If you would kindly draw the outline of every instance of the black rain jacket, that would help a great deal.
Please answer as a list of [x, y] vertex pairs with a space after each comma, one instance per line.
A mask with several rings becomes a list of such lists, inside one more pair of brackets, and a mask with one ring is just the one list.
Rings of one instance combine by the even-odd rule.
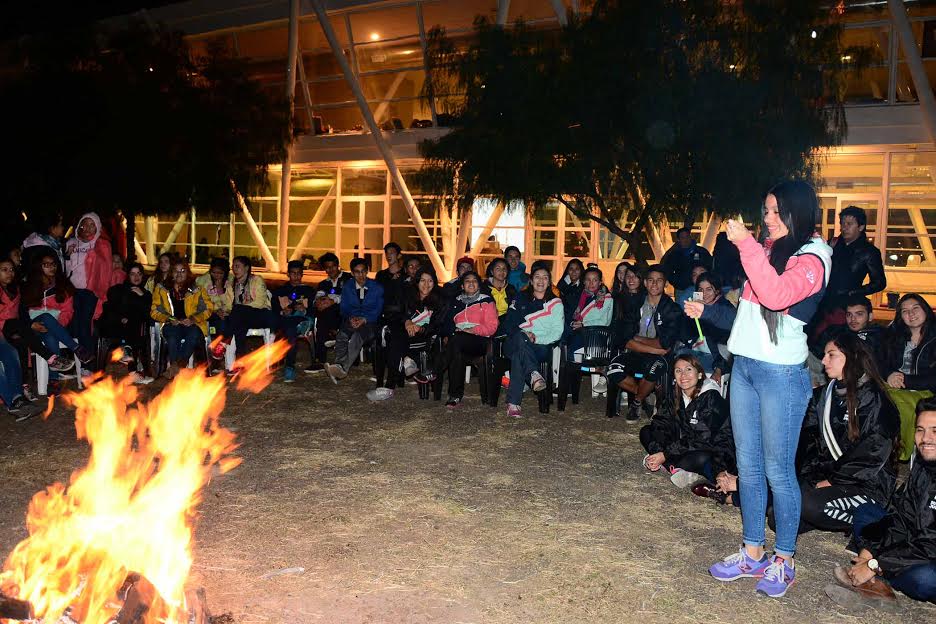
[[[688, 318], [680, 307], [668, 295], [663, 294], [657, 306], [653, 319], [656, 326], [657, 337], [662, 348], [671, 350], [685, 343], [689, 337], [688, 328]], [[644, 299], [628, 308], [625, 312], [623, 317], [612, 322], [613, 344], [622, 349], [630, 339], [639, 334], [639, 325], [641, 321], [640, 310], [646, 298], [644, 294]]]

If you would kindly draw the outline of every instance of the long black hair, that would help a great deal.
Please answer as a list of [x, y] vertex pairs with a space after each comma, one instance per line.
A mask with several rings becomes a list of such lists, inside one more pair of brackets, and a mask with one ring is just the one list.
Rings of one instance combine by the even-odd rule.
[[863, 340], [853, 333], [843, 331], [830, 340], [846, 358], [843, 370], [843, 381], [846, 392], [846, 407], [848, 415], [848, 426], [847, 431], [849, 440], [856, 441], [860, 434], [860, 424], [858, 416], [858, 390], [863, 376], [867, 377], [869, 383], [875, 384], [885, 400], [890, 401], [876, 364], [874, 355], [870, 352]]
[[[439, 310], [444, 302], [441, 289], [438, 284], [438, 280], [436, 275], [432, 270], [421, 268], [414, 276], [410, 284], [406, 285], [405, 298], [405, 303], [406, 309], [412, 312], [423, 308], [424, 307], [435, 311]], [[424, 275], [428, 275], [432, 278], [434, 285], [432, 289], [425, 299], [421, 299], [419, 293], [418, 284]]]
[[930, 305], [921, 295], [914, 293], [908, 293], [901, 297], [896, 307], [895, 319], [885, 331], [881, 344], [885, 357], [883, 361], [888, 362], [899, 362], [902, 357], [904, 346], [911, 338], [911, 331], [902, 318], [901, 311], [902, 305], [909, 300], [917, 302], [924, 311], [926, 318], [920, 334], [925, 335], [933, 330], [936, 319], [936, 315]]
[[[766, 195], [773, 195], [777, 202], [779, 217], [788, 230], [787, 234], [772, 243], [769, 262], [779, 276], [783, 274], [789, 259], [813, 237], [819, 212], [818, 198], [812, 186], [800, 180], [780, 182], [770, 189]], [[767, 326], [771, 342], [777, 344], [777, 328], [783, 312], [766, 308], [761, 303], [761, 314]], [[766, 202], [763, 210], [766, 212]]]

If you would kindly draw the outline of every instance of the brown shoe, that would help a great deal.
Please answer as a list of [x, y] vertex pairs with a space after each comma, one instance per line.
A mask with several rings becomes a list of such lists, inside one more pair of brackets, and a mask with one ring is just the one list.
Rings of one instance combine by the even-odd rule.
[[897, 600], [896, 595], [890, 585], [881, 579], [875, 577], [860, 585], [856, 586], [852, 585], [847, 568], [840, 566], [835, 566], [834, 575], [837, 585], [827, 586], [824, 591], [832, 600], [843, 606], [852, 606], [865, 605], [875, 607], [887, 611], [892, 612], [897, 610]]

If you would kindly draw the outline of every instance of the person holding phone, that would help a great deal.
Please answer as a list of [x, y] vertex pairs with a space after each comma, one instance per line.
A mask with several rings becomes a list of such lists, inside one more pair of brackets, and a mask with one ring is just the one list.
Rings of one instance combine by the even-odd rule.
[[[820, 206], [814, 189], [802, 180], [778, 183], [767, 193], [763, 206], [763, 222], [768, 235], [762, 246], [740, 221], [727, 221], [728, 238], [737, 246], [747, 278], [727, 347], [734, 355], [730, 394], [731, 417], [739, 475], [743, 536], [743, 547], [710, 568], [710, 574], [718, 581], [732, 581], [744, 577], [758, 579], [755, 591], [771, 597], [783, 597], [795, 579], [794, 556], [801, 512], [801, 496], [795, 464], [800, 430], [811, 394], [810, 376], [805, 364], [808, 353], [805, 327], [815, 314], [827, 284], [832, 250], [815, 231]], [[776, 530], [775, 556], [767, 557], [765, 527], [768, 492], [772, 493]]]
[[298, 336], [311, 328], [311, 320], [310, 316], [311, 302], [315, 300], [316, 290], [310, 286], [303, 284], [303, 262], [299, 260], [290, 260], [287, 266], [288, 282], [273, 290], [271, 299], [272, 309], [277, 321], [277, 329], [288, 341], [290, 348], [285, 357], [284, 364], [284, 383], [292, 383], [295, 379], [295, 367]]

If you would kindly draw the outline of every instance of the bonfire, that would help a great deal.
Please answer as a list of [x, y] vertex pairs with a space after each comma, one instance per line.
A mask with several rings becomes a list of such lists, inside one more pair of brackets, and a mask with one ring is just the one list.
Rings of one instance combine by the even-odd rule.
[[[203, 489], [213, 474], [224, 473], [237, 466], [235, 433], [219, 425], [228, 383], [224, 375], [206, 376], [204, 368], [185, 369], [150, 402], [142, 402], [130, 378], [117, 379], [100, 375], [83, 392], [65, 397], [76, 409], [75, 432], [91, 446], [88, 464], [71, 475], [68, 485], [57, 483], [36, 494], [29, 505], [26, 522], [29, 536], [15, 547], [0, 572], [0, 604], [6, 604], [6, 614], [0, 609], [0, 618], [34, 618], [43, 622], [179, 624], [205, 620], [205, 613], [195, 613], [185, 591], [192, 563], [193, 528]], [[237, 389], [259, 392], [272, 381], [266, 363], [282, 358], [289, 346], [282, 342], [260, 349], [238, 361], [242, 373], [235, 377]]]

